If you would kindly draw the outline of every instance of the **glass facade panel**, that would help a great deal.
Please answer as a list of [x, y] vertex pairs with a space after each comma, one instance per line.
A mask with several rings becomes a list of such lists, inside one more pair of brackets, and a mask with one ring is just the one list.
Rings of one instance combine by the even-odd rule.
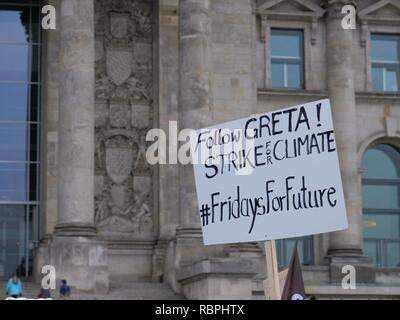
[[41, 86], [40, 81], [40, 12], [39, 1], [10, 1], [0, 3], [0, 243], [0, 277], [9, 277], [14, 272], [18, 272], [20, 276], [29, 276], [32, 272], [32, 252], [38, 239], [39, 213], [39, 191], [38, 184], [40, 163], [39, 158], [39, 146], [40, 126], [39, 111]]
[[27, 200], [27, 182], [28, 168], [26, 164], [22, 163], [0, 163], [0, 202], [23, 202]]
[[[30, 94], [31, 90], [37, 90], [36, 86], [32, 88], [29, 84], [0, 84], [0, 97], [3, 97], [0, 101], [0, 121], [9, 121], [24, 122], [29, 120], [29, 114], [28, 116], [30, 98]], [[33, 106], [36, 108], [36, 105]]]
[[9, 277], [13, 272], [17, 272], [21, 275], [24, 275], [25, 266], [26, 242], [26, 207], [23, 205], [1, 205], [0, 210], [0, 277]]
[[12, 7], [0, 7], [0, 42], [19, 43], [29, 43], [29, 15], [30, 17], [29, 7], [14, 6]]
[[28, 82], [30, 77], [29, 73], [30, 65], [30, 45], [10, 44], [0, 44], [0, 81], [11, 81]]
[[0, 123], [0, 161], [26, 161], [28, 148], [27, 144], [28, 136], [28, 129], [26, 123]]

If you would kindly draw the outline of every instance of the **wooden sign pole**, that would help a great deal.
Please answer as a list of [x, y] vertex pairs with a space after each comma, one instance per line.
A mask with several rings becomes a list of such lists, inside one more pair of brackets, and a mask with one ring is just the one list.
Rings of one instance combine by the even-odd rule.
[[276, 248], [275, 240], [269, 240], [265, 242], [265, 251], [266, 257], [267, 275], [269, 280], [269, 284], [273, 286], [270, 291], [271, 295], [270, 296], [272, 300], [281, 300], [281, 295], [280, 282], [278, 268]]

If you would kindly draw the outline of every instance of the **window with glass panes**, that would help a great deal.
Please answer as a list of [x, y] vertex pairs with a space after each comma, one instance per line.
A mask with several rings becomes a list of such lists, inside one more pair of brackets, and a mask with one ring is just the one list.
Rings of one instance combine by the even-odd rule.
[[299, 89], [304, 88], [304, 60], [303, 37], [303, 30], [271, 29], [271, 73], [272, 87], [276, 88]]
[[400, 35], [378, 34], [372, 34], [371, 39], [371, 51], [372, 73], [372, 78], [373, 90], [379, 92], [399, 92], [400, 72]]
[[13, 272], [17, 272], [20, 276], [29, 276], [32, 272], [32, 254], [38, 235], [39, 189], [39, 164], [40, 94], [41, 86], [40, 71], [40, 54], [41, 50], [40, 31], [40, 1], [21, 1], [0, 1], [0, 236], [0, 277], [9, 277]]
[[313, 261], [313, 236], [308, 236], [304, 237], [278, 240], [276, 241], [277, 253], [278, 264], [281, 268], [289, 265], [295, 243], [298, 242], [297, 248], [300, 261], [303, 265], [311, 265]]
[[380, 267], [400, 267], [400, 156], [399, 149], [389, 144], [377, 144], [366, 151], [362, 160], [362, 167], [363, 171], [362, 178], [363, 217], [365, 222], [364, 237], [364, 254], [372, 258], [375, 264]]

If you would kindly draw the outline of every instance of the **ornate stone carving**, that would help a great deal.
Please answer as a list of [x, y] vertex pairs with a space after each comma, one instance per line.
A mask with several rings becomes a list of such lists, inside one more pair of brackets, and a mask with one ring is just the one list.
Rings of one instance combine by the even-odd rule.
[[135, 162], [134, 165], [134, 173], [137, 175], [145, 175], [149, 173], [149, 168], [148, 164], [146, 160], [146, 151], [143, 145], [140, 149]]
[[147, 39], [152, 37], [152, 27], [151, 10], [149, 6], [136, 6], [133, 10], [133, 15], [135, 19], [135, 29], [134, 36], [140, 38], [145, 38]]
[[140, 105], [136, 104], [132, 106], [132, 125], [133, 127], [143, 129], [141, 128], [146, 128], [149, 126], [150, 118], [150, 107], [147, 105]]
[[99, 233], [119, 237], [133, 237], [154, 232], [153, 207], [152, 172], [145, 158], [147, 144], [145, 140], [146, 130], [152, 126], [153, 103], [153, 79], [152, 64], [153, 58], [152, 1], [142, 0], [96, 0], [96, 143], [95, 166], [96, 170], [95, 187], [95, 218]]
[[133, 55], [134, 53], [134, 64], [133, 69], [135, 70], [139, 70], [143, 71], [150, 70], [152, 67], [152, 47], [151, 43], [143, 42], [138, 42], [134, 44]]
[[[139, 0], [99, 0], [96, 6], [96, 28], [97, 34], [102, 34], [106, 36], [108, 41], [117, 40], [123, 38], [128, 38], [132, 40], [140, 39], [151, 42], [153, 30], [152, 25], [152, 12], [153, 10], [151, 1]], [[106, 28], [110, 26], [112, 28]]]
[[152, 230], [153, 226], [151, 207], [150, 198], [152, 183], [151, 177], [135, 176], [133, 182], [134, 180], [133, 188], [135, 195], [135, 207], [137, 213], [134, 218], [134, 229], [138, 232], [143, 233], [148, 232]]
[[123, 13], [115, 12], [110, 12], [109, 15], [110, 27], [110, 31], [111, 35], [115, 38], [120, 39], [126, 38], [128, 34], [128, 26], [130, 17], [130, 13], [128, 12], [121, 12]]
[[133, 54], [131, 48], [106, 48], [106, 62], [107, 74], [116, 86], [120, 86], [126, 82], [129, 78], [132, 71], [131, 67], [132, 67]]
[[129, 88], [131, 91], [131, 97], [133, 101], [138, 102], [146, 102], [150, 103], [151, 101], [151, 83], [152, 79], [149, 76], [139, 72], [136, 72], [135, 75], [128, 79], [127, 83], [128, 83]]
[[127, 128], [130, 126], [131, 118], [131, 111], [132, 113], [131, 107], [129, 104], [123, 101], [110, 101], [110, 119], [109, 119], [111, 127], [116, 128]]
[[117, 216], [111, 216], [106, 219], [98, 223], [97, 227], [99, 231], [105, 234], [113, 234], [117, 233], [118, 234], [125, 233], [129, 234], [133, 233], [133, 229], [131, 221], [125, 218]]
[[110, 199], [108, 190], [109, 190], [110, 185], [106, 177], [102, 176], [97, 176], [96, 174], [95, 179], [95, 222], [97, 223], [104, 220], [110, 215], [109, 212], [109, 205]]
[[134, 153], [132, 147], [133, 145], [131, 141], [125, 137], [121, 136], [116, 136], [106, 141], [106, 168], [108, 175], [115, 184], [121, 184], [128, 178], [131, 173]]
[[107, 101], [103, 100], [104, 101], [96, 101], [95, 108], [95, 126], [96, 128], [103, 127], [107, 124], [107, 120], [109, 116], [109, 113]]

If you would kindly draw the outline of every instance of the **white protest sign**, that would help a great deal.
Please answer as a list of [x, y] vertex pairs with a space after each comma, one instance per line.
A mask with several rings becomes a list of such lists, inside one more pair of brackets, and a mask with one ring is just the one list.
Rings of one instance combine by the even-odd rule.
[[200, 215], [205, 245], [257, 241], [297, 237], [346, 229], [348, 226], [335, 138], [330, 104], [329, 99], [318, 101], [229, 122], [193, 132], [191, 139], [191, 147]]

